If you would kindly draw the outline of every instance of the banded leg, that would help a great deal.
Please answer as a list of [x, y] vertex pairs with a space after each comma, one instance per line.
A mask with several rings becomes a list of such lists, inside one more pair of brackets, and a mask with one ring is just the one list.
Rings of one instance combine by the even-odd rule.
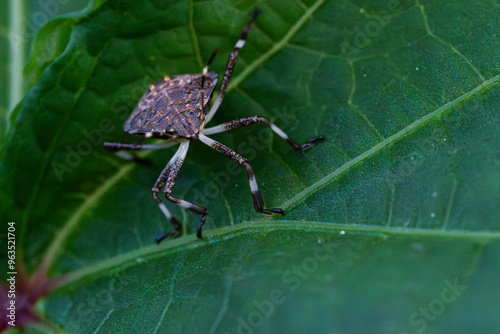
[[[202, 215], [198, 224], [196, 236], [197, 235], [198, 238], [202, 239], [202, 228], [205, 223], [207, 215], [207, 211], [206, 208], [190, 202], [171, 196], [171, 192], [173, 185], [170, 188], [167, 182], [164, 192], [167, 199], [193, 212], [193, 213]], [[157, 239], [158, 242], [162, 240], [163, 238], [158, 241], [158, 237]], [[175, 184], [175, 179], [174, 182]]]
[[[153, 189], [154, 194], [159, 192], [162, 187], [164, 187], [164, 193], [167, 199], [197, 214], [202, 215], [197, 228], [197, 237], [202, 239], [202, 228], [206, 220], [207, 212], [206, 208], [184, 200], [175, 197], [171, 195], [172, 190], [175, 184], [178, 173], [186, 155], [187, 149], [189, 142], [182, 143], [177, 156], [174, 156], [158, 179]], [[158, 237], [156, 242], [159, 242], [166, 237], [173, 235], [172, 232], [178, 232], [178, 228], [174, 224], [175, 230]], [[158, 200], [156, 196], [154, 200]], [[180, 150], [185, 147], [183, 151]]]
[[182, 227], [181, 223], [170, 213], [163, 202], [159, 199], [158, 194], [163, 187], [167, 187], [171, 184], [175, 184], [175, 180], [188, 150], [189, 142], [185, 142], [180, 144], [179, 148], [175, 154], [168, 163], [153, 186], [152, 191], [153, 198], [161, 210], [174, 227], [173, 231], [167, 232], [155, 238], [157, 243], [168, 237], [177, 235]]
[[171, 142], [159, 144], [152, 144], [140, 145], [135, 143], [133, 144], [123, 143], [109, 142], [105, 142], [103, 145], [108, 151], [115, 152], [122, 150], [152, 150], [168, 148], [173, 146], [177, 144], [177, 142]]
[[142, 138], [135, 143], [131, 144], [126, 143], [108, 142], [104, 142], [103, 146], [107, 150], [111, 152], [115, 152], [116, 155], [126, 160], [136, 162], [143, 164], [150, 164], [149, 160], [141, 158], [124, 151], [125, 150], [154, 150], [168, 148], [173, 146], [177, 144], [177, 142], [171, 142], [159, 144], [152, 144], [140, 145], [139, 143], [143, 141], [147, 137], [140, 137]]
[[302, 145], [298, 144], [295, 140], [291, 138], [278, 127], [265, 118], [258, 116], [253, 116], [251, 117], [239, 119], [219, 125], [214, 127], [203, 129], [202, 134], [209, 135], [222, 132], [257, 123], [262, 122], [271, 128], [273, 132], [274, 132], [287, 142], [295, 151], [299, 151], [307, 149], [313, 146], [313, 143], [319, 141], [323, 141], [324, 137], [320, 135], [311, 139]]
[[214, 102], [206, 118], [206, 123], [208, 123], [215, 114], [221, 103], [225, 94], [235, 66], [239, 51], [245, 44], [248, 34], [252, 27], [253, 23], [259, 14], [259, 10], [255, 9], [249, 21], [246, 25], [240, 37], [230, 55], [224, 76], [219, 93]]
[[237, 153], [226, 146], [208, 137], [203, 134], [199, 134], [199, 138], [202, 142], [221, 153], [227, 156], [239, 164], [245, 167], [247, 172], [254, 205], [256, 211], [260, 213], [267, 214], [278, 213], [284, 216], [284, 211], [280, 208], [265, 209], [265, 208], [262, 196], [258, 188], [253, 169], [246, 159]]

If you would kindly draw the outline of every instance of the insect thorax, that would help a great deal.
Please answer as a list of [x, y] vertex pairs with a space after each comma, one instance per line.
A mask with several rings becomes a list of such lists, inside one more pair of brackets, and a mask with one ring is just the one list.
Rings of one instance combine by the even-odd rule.
[[[166, 76], [155, 84], [150, 86], [149, 90], [145, 93], [132, 113], [124, 124], [123, 131], [134, 134], [141, 134], [152, 133], [153, 137], [175, 139], [180, 137], [190, 139], [196, 138], [200, 130], [204, 128], [205, 117], [208, 112], [213, 93], [217, 83], [217, 73], [209, 72], [201, 88], [203, 74], [188, 74], [170, 77]], [[204, 101], [202, 106], [202, 95]]]

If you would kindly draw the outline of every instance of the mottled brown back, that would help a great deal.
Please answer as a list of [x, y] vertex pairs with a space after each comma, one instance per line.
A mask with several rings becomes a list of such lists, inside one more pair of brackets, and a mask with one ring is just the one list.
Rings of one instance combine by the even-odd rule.
[[180, 137], [188, 138], [198, 133], [200, 127], [203, 123], [215, 88], [217, 83], [217, 73], [209, 72], [204, 83], [203, 93], [205, 110], [202, 113], [201, 106], [202, 91], [201, 86], [202, 74], [189, 74], [170, 77], [166, 77], [160, 80], [147, 91], [141, 99], [136, 107], [123, 126], [123, 131], [134, 134], [144, 134], [151, 131], [155, 136]]

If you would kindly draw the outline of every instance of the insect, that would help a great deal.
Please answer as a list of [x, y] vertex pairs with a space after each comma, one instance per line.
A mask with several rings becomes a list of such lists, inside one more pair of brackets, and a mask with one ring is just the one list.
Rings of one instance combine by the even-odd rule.
[[[167, 199], [201, 216], [197, 229], [197, 237], [202, 239], [202, 229], [207, 217], [207, 208], [172, 196], [172, 190], [175, 184], [178, 173], [185, 158], [191, 141], [198, 140], [230, 158], [246, 169], [254, 206], [256, 211], [263, 214], [270, 215], [274, 213], [283, 215], [284, 211], [280, 208], [266, 208], [255, 177], [253, 169], [247, 160], [237, 153], [226, 146], [208, 137], [210, 135], [261, 122], [270, 127], [277, 135], [285, 140], [294, 150], [299, 151], [309, 148], [316, 142], [324, 140], [324, 136], [317, 136], [301, 145], [287, 135], [279, 128], [264, 117], [254, 116], [235, 120], [205, 129], [205, 124], [211, 120], [219, 107], [227, 90], [240, 49], [244, 46], [248, 34], [259, 12], [256, 8], [230, 55], [219, 92], [212, 106], [209, 108], [218, 79], [218, 73], [208, 71], [209, 66], [218, 51], [216, 49], [201, 73], [172, 76], [166, 76], [150, 87], [124, 124], [123, 130], [128, 133], [141, 135], [140, 139], [132, 144], [105, 142], [104, 147], [108, 150], [116, 152], [131, 160], [140, 160], [122, 150], [147, 150], [167, 148], [179, 143], [179, 147], [174, 155], [159, 176], [152, 189], [153, 198], [163, 213], [173, 226], [173, 230], [156, 237], [157, 244], [167, 237], [172, 237], [178, 234], [182, 226], [180, 222], [173, 216], [157, 195], [162, 191]], [[146, 138], [161, 138], [169, 141], [162, 144], [140, 144]]]

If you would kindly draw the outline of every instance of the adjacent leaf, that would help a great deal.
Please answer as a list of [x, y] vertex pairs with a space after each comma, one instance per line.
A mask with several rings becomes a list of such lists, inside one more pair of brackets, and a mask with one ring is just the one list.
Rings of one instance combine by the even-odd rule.
[[[0, 44], [3, 51], [0, 55], [0, 72], [2, 79], [0, 83], [0, 131], [2, 135], [0, 143], [0, 157], [3, 156], [6, 142], [11, 134], [18, 113], [22, 102], [21, 98], [31, 86], [37, 82], [41, 74], [48, 64], [52, 62], [62, 51], [57, 48], [58, 45], [64, 47], [67, 43], [67, 37], [64, 32], [69, 33], [72, 28], [60, 29], [54, 28], [58, 23], [57, 19], [53, 20], [44, 29], [42, 26], [55, 16], [82, 8], [88, 0], [62, 1], [43, 1], [11, 0], [2, 2], [0, 12], [2, 19], [0, 26]], [[32, 62], [25, 72], [27, 84], [23, 81], [23, 69], [27, 60], [27, 55], [33, 40], [35, 40], [35, 54], [32, 58]], [[67, 24], [72, 25], [71, 20], [62, 20]], [[57, 43], [60, 38], [63, 43]], [[42, 31], [38, 33], [40, 27]]]
[[[300, 143], [322, 133], [329, 140], [303, 153], [294, 152], [267, 128], [260, 125], [212, 136], [250, 159], [268, 207], [284, 207], [286, 217], [262, 217], [254, 212], [244, 169], [200, 143], [192, 143], [173, 194], [209, 208], [205, 241], [193, 237], [199, 217], [168, 202], [169, 209], [186, 224], [181, 237], [155, 246], [154, 236], [171, 228], [150, 196], [152, 185], [175, 149], [151, 153], [152, 166], [140, 166], [125, 162], [101, 149], [104, 141], [134, 142], [137, 138], [121, 132], [121, 126], [149, 84], [166, 74], [197, 73], [216, 46], [221, 51], [210, 69], [222, 74], [229, 54], [255, 5], [249, 2], [101, 1], [78, 17], [61, 18], [47, 27], [46, 36], [68, 36], [57, 40], [59, 53], [50, 64], [34, 59], [32, 71], [39, 80], [26, 96], [1, 167], [1, 208], [8, 220], [17, 222], [18, 261], [32, 275], [66, 279], [36, 306], [39, 315], [57, 327], [71, 333], [106, 332], [203, 332], [215, 333], [316, 332], [356, 332], [397, 333], [494, 331], [500, 329], [497, 313], [500, 290], [494, 280], [500, 273], [498, 264], [500, 233], [500, 166], [499, 112], [500, 108], [499, 11], [496, 2], [378, 1], [343, 3], [332, 1], [272, 1], [259, 3], [261, 13], [241, 54], [232, 83], [213, 124], [256, 114], [268, 117]], [[35, 52], [45, 46], [42, 39]]]
[[10, 111], [14, 105], [18, 103], [24, 93], [23, 89], [22, 70], [23, 63], [26, 57], [26, 45], [23, 45], [20, 34], [22, 25], [20, 19], [23, 15], [25, 6], [23, 1], [13, 2], [4, 1], [0, 6], [0, 14], [2, 19], [0, 25], [0, 46], [2, 51], [0, 54], [0, 147], [0, 157], [2, 155], [8, 131], [12, 128]]

